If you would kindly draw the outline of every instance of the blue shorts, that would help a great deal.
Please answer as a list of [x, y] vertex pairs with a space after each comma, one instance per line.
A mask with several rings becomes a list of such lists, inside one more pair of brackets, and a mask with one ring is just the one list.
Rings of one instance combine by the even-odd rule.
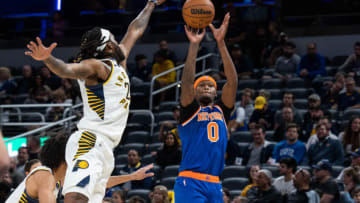
[[222, 187], [220, 183], [215, 183], [198, 180], [192, 178], [184, 177], [177, 177], [174, 188], [175, 198], [175, 203], [216, 203], [223, 202], [223, 198]]

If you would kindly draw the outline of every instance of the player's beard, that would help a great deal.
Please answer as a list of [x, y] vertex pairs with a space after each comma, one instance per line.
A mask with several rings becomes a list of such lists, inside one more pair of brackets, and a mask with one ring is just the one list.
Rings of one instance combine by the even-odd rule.
[[210, 105], [213, 101], [210, 97], [206, 96], [201, 96], [199, 99], [200, 104], [204, 105], [205, 106]]
[[125, 58], [125, 56], [122, 51], [118, 45], [116, 45], [115, 48], [113, 56], [117, 62], [118, 64], [122, 62]]

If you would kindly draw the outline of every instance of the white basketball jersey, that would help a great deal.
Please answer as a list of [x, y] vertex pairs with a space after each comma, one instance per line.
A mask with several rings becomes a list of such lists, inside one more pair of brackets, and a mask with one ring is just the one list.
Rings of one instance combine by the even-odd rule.
[[[48, 172], [52, 173], [52, 170], [49, 168], [45, 166], [38, 166], [38, 167], [31, 171], [25, 178], [17, 187], [12, 193], [6, 201], [5, 203], [10, 203], [27, 202], [31, 203], [36, 202], [38, 202], [38, 200], [35, 200], [28, 196], [28, 195], [25, 189], [26, 189], [26, 182], [28, 178], [29, 177], [36, 172], [41, 170], [44, 171], [50, 171]], [[59, 191], [57, 187], [54, 192], [56, 198]]]
[[120, 141], [127, 122], [130, 105], [130, 84], [129, 79], [125, 70], [122, 66], [118, 65], [114, 59], [105, 59], [101, 61], [109, 61], [112, 65], [111, 67], [104, 63], [106, 67], [110, 69], [111, 71], [106, 81], [95, 86], [85, 86], [85, 80], [78, 80], [83, 101], [83, 110], [84, 114], [78, 125], [78, 130], [87, 130], [96, 134], [100, 134], [111, 140], [114, 148]]

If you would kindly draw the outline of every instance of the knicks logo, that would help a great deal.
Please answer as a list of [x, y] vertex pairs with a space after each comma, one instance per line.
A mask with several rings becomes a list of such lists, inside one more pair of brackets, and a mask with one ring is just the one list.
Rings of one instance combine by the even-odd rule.
[[89, 165], [87, 161], [83, 160], [77, 160], [77, 162], [76, 162], [74, 167], [72, 171], [75, 172], [80, 168], [81, 169], [85, 169], [89, 167]]

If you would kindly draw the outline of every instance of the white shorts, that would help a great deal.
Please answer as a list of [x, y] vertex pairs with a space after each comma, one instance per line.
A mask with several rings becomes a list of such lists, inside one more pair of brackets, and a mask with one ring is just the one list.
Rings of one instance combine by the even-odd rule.
[[88, 131], [75, 131], [70, 137], [66, 146], [66, 158], [67, 168], [63, 188], [63, 195], [72, 192], [79, 193], [88, 197], [89, 203], [94, 202], [98, 203], [101, 202], [105, 194], [106, 186], [108, 180], [114, 168], [114, 159], [112, 145], [108, 140], [101, 135], [92, 133]]

